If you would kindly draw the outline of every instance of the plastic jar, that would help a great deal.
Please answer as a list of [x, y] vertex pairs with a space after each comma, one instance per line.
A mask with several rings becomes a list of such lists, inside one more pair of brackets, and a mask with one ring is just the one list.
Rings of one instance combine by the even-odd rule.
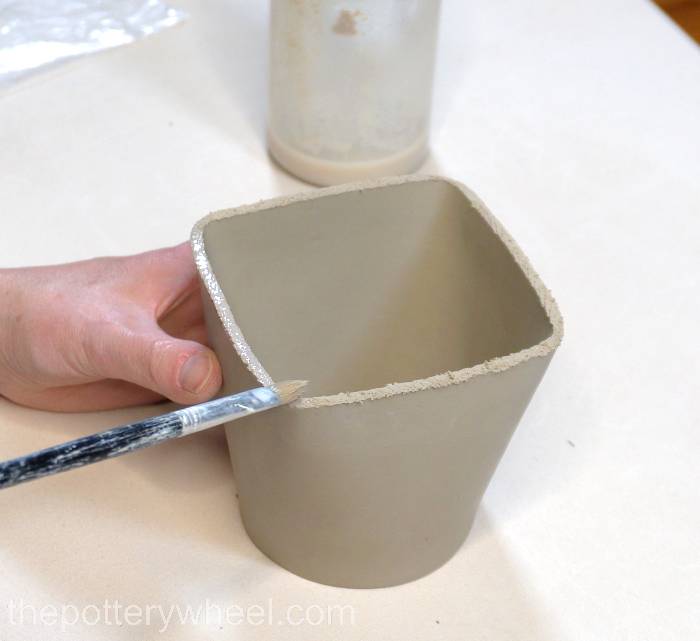
[[272, 155], [286, 170], [313, 184], [327, 185], [388, 175], [408, 173], [419, 167], [427, 154], [432, 83], [438, 24], [440, 0], [271, 0], [271, 10], [268, 144]]

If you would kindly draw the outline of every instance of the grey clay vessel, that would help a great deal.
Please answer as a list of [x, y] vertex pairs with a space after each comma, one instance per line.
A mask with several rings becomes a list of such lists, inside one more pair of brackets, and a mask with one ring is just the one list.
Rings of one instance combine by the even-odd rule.
[[196, 224], [192, 236], [195, 257], [204, 285], [205, 314], [212, 344], [224, 367], [224, 394], [287, 379], [309, 379], [304, 398], [294, 407], [281, 408], [226, 426], [245, 530], [268, 557], [300, 576], [326, 584], [351, 587], [389, 586], [416, 579], [437, 568], [453, 555], [467, 536], [480, 500], [516, 426], [562, 337], [562, 322], [555, 303], [518, 247], [483, 204], [461, 184], [442, 178], [410, 176], [328, 188], [211, 214]]

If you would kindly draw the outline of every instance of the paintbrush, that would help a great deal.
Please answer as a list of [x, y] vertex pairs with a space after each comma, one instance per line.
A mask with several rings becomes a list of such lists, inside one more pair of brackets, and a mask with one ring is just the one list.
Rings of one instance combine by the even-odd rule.
[[169, 413], [107, 430], [0, 463], [0, 489], [118, 456], [174, 438], [178, 438], [256, 413], [293, 402], [298, 399], [306, 381], [286, 381], [271, 387], [262, 387], [173, 411]]

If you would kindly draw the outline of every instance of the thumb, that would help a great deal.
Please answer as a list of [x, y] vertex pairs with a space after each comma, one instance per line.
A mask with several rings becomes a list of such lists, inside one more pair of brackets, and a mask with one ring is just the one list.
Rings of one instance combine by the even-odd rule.
[[220, 366], [214, 352], [198, 342], [174, 338], [155, 325], [148, 330], [140, 331], [121, 326], [110, 325], [102, 331], [92, 332], [89, 341], [88, 359], [98, 375], [105, 378], [125, 380], [154, 391], [178, 403], [189, 404], [203, 402], [213, 397], [220, 388], [222, 379]]

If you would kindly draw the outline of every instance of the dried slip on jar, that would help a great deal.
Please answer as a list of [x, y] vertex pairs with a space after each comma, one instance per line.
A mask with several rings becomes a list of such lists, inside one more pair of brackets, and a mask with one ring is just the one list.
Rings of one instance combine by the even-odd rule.
[[326, 185], [411, 172], [419, 167], [427, 154], [432, 83], [440, 4], [438, 0], [271, 0], [268, 143], [272, 156], [288, 171], [313, 184]]

